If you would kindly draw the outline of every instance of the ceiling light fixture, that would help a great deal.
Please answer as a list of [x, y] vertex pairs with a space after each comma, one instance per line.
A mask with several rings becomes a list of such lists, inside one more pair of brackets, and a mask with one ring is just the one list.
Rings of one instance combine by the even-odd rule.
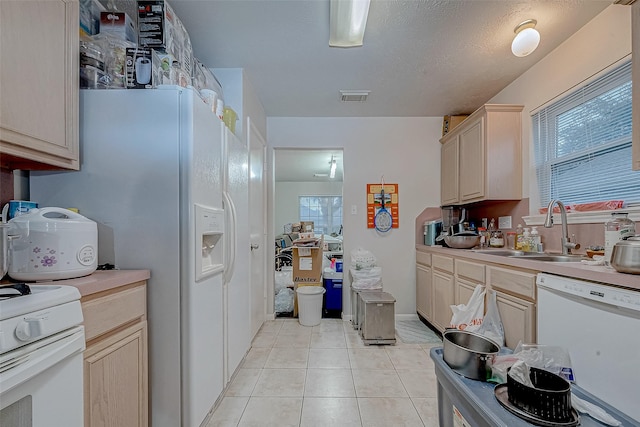
[[353, 47], [362, 46], [369, 10], [370, 0], [330, 0], [330, 33], [329, 46], [336, 47]]
[[538, 20], [530, 19], [521, 23], [515, 27], [514, 31], [516, 35], [512, 43], [511, 49], [513, 54], [518, 57], [523, 57], [532, 53], [537, 47], [540, 41], [540, 34], [535, 28]]
[[330, 169], [329, 178], [331, 179], [335, 178], [336, 168], [337, 168], [337, 164], [336, 160], [332, 157], [330, 164], [331, 164]]

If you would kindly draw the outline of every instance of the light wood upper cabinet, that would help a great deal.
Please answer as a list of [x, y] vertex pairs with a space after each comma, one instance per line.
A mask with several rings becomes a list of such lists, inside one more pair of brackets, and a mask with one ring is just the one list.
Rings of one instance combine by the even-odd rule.
[[522, 198], [522, 162], [521, 133], [521, 113], [524, 106], [510, 105], [486, 104], [471, 115], [441, 139], [441, 201], [441, 205], [463, 204], [485, 200], [518, 200]]
[[34, 0], [30, 1], [0, 1], [0, 50], [2, 57], [0, 64], [0, 164], [7, 169], [79, 169], [78, 141], [79, 79], [79, 0]]
[[457, 203], [459, 199], [458, 193], [459, 181], [458, 160], [459, 154], [459, 147], [458, 138], [454, 138], [443, 144], [441, 148], [441, 205], [449, 205]]
[[632, 111], [633, 117], [632, 134], [633, 143], [632, 166], [633, 170], [640, 170], [640, 1], [636, 1], [632, 6], [632, 77], [633, 85], [632, 90], [633, 104]]

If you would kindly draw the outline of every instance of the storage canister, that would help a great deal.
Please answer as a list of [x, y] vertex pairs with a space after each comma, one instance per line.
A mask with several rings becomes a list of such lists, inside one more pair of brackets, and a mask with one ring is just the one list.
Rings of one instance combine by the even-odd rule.
[[605, 254], [604, 254], [606, 262], [610, 262], [613, 246], [618, 242], [624, 239], [624, 237], [635, 235], [635, 223], [628, 218], [628, 213], [624, 212], [611, 212], [611, 218], [605, 225]]

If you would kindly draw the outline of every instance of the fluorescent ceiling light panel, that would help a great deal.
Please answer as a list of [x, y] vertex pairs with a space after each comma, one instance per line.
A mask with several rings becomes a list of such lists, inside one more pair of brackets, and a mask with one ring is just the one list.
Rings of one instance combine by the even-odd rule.
[[370, 4], [370, 0], [330, 0], [330, 36], [329, 45], [333, 47], [353, 47], [362, 46]]

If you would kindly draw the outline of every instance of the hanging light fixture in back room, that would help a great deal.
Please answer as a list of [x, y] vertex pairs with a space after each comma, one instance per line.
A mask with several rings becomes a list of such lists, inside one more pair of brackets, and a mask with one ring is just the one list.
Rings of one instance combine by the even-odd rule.
[[370, 0], [330, 0], [330, 33], [329, 46], [336, 47], [353, 47], [362, 46], [369, 10]]

